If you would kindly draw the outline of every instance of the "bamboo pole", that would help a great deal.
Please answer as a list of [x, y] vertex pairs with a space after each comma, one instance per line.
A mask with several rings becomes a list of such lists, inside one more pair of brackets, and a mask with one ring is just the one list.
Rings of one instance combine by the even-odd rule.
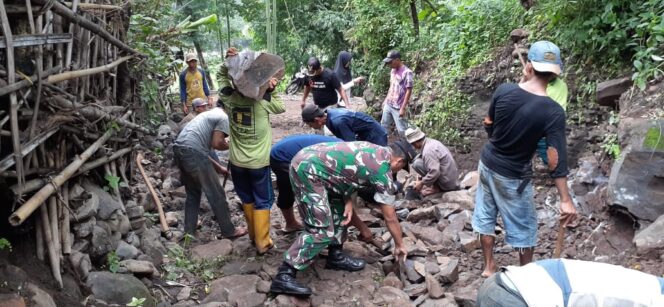
[[[16, 226], [21, 225], [25, 220], [29, 216], [51, 195], [79, 169], [115, 132], [113, 129], [109, 129], [95, 142], [82, 153], [76, 157], [74, 159], [66, 168], [51, 180], [51, 182], [43, 187], [11, 215], [9, 219], [11, 225]], [[131, 115], [132, 111], [130, 110], [121, 118], [126, 119]]]
[[[82, 10], [93, 10], [112, 11], [123, 10], [122, 6], [103, 4], [86, 3], [82, 3], [77, 6]], [[28, 7], [21, 5], [15, 5], [11, 4], [6, 6], [7, 12], [9, 14], [23, 14], [28, 12]], [[73, 3], [76, 3], [76, 1], [72, 2], [62, 2], [67, 8], [72, 9], [73, 7]], [[42, 6], [32, 6], [32, 12], [37, 12], [42, 9]]]
[[42, 229], [41, 218], [37, 216], [36, 221], [35, 233], [36, 245], [36, 256], [40, 261], [44, 261], [44, 242]]
[[60, 271], [60, 264], [58, 255], [56, 253], [55, 247], [53, 242], [53, 238], [49, 221], [48, 211], [46, 206], [42, 206], [40, 210], [41, 216], [43, 236], [45, 240], [46, 246], [48, 251], [49, 259], [51, 266], [52, 273], [58, 284], [60, 288], [63, 288], [63, 283]]
[[[22, 162], [22, 158], [29, 154], [31, 152], [38, 146], [42, 144], [51, 136], [57, 132], [59, 128], [55, 128], [44, 132], [25, 144], [21, 146], [22, 148], [20, 155], [19, 161]], [[15, 165], [16, 160], [9, 156], [0, 161], [0, 171], [4, 171], [11, 167], [11, 166]], [[21, 172], [20, 174], [17, 170], [17, 176], [20, 176]]]
[[79, 112], [84, 116], [92, 120], [105, 119], [111, 120], [115, 120], [119, 125], [148, 134], [153, 135], [155, 134], [155, 132], [127, 120], [123, 118], [117, 118], [101, 110], [94, 108], [89, 108], [83, 105], [69, 101], [61, 97], [55, 96], [51, 101], [56, 105], [62, 108], [68, 108], [75, 109]]
[[134, 57], [132, 56], [125, 56], [111, 63], [105, 65], [92, 68], [85, 69], [73, 71], [68, 71], [63, 73], [52, 75], [48, 77], [47, 82], [52, 84], [72, 79], [79, 78], [99, 73], [107, 72], [116, 67], [122, 63]]
[[158, 197], [151, 183], [142, 166], [141, 161], [143, 157], [142, 153], [139, 152], [136, 157], [136, 164], [148, 188], [149, 192], [150, 192], [157, 207], [160, 221], [161, 228], [163, 233], [167, 234], [171, 231], [167, 223], [166, 223], [164, 211], [161, 202]]
[[[30, 86], [34, 84], [40, 77], [36, 74], [27, 79], [24, 79], [18, 82], [8, 84], [0, 89], [0, 96], [3, 96]], [[56, 67], [43, 71], [41, 78], [46, 77], [59, 72], [62, 67], [56, 66]]]
[[72, 22], [100, 36], [110, 43], [124, 51], [132, 54], [136, 54], [142, 57], [146, 57], [146, 56], [135, 50], [112, 35], [100, 26], [85, 18], [75, 13], [64, 5], [56, 1], [42, 0], [32, 0], [35, 2], [44, 5], [50, 1], [53, 5], [51, 9], [53, 12], [66, 18]]
[[[61, 234], [61, 250], [64, 255], [69, 255], [71, 252], [70, 231], [69, 196], [69, 189], [68, 182], [64, 182], [61, 188], [62, 199], [61, 200], [61, 206], [58, 207], [62, 210], [61, 228], [60, 226]], [[60, 156], [57, 162], [56, 166], [58, 169], [62, 167], [66, 164], [67, 154], [67, 143], [63, 137], [60, 144]]]
[[[10, 94], [10, 117], [11, 121], [10, 125], [11, 129], [14, 158], [18, 180], [19, 189], [21, 189], [25, 180], [23, 173], [24, 173], [23, 157], [21, 156], [20, 131], [18, 125], [18, 116], [17, 112], [19, 107], [15, 91]], [[4, 0], [0, 4], [0, 19], [4, 36], [6, 41], [7, 77], [7, 83], [11, 84], [15, 82], [15, 66], [14, 59], [13, 38], [9, 22], [4, 5]]]
[[[58, 261], [60, 260], [61, 256], [60, 233], [59, 228], [59, 220], [57, 202], [56, 198], [52, 195], [48, 200], [49, 224], [50, 222], [53, 245], [55, 249], [55, 252], [58, 257]], [[50, 152], [47, 156], [48, 166], [51, 167], [55, 167], [54, 154]]]

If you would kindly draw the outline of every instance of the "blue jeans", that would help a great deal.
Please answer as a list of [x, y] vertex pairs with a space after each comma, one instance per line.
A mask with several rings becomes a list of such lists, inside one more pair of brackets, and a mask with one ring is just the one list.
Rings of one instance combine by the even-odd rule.
[[383, 104], [383, 111], [381, 119], [381, 124], [388, 132], [391, 127], [392, 123], [394, 123], [399, 134], [399, 135], [403, 135], [408, 126], [407, 121], [401, 118], [399, 114], [400, 110], [392, 107], [386, 104]]
[[258, 169], [251, 169], [237, 166], [230, 163], [230, 170], [235, 191], [243, 204], [254, 204], [254, 210], [269, 210], [274, 202], [274, 194], [272, 186], [272, 181], [270, 167], [266, 166]]
[[224, 190], [219, 181], [219, 176], [216, 172], [212, 164], [208, 159], [208, 155], [189, 148], [174, 146], [175, 159], [181, 174], [181, 180], [185, 187], [186, 192], [185, 211], [185, 223], [184, 228], [186, 233], [190, 234], [194, 234], [196, 229], [202, 192], [204, 192], [219, 224], [222, 236], [227, 237], [231, 237], [235, 232], [235, 227], [232, 222], [230, 217], [230, 213]]
[[480, 160], [479, 167], [480, 181], [477, 188], [475, 209], [473, 214], [472, 223], [473, 230], [483, 235], [490, 235], [495, 236], [495, 229], [498, 212], [501, 216], [506, 230], [505, 242], [516, 248], [527, 248], [536, 246], [537, 240], [537, 218], [535, 206], [533, 200], [533, 189], [531, 181], [520, 194], [517, 190], [523, 179], [509, 178], [496, 173], [488, 168]]

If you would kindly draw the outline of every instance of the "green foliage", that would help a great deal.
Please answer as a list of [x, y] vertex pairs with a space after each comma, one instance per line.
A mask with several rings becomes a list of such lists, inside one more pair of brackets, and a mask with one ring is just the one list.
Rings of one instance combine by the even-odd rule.
[[643, 147], [646, 148], [654, 150], [660, 150], [658, 151], [664, 150], [664, 141], [661, 130], [659, 128], [655, 127], [651, 127], [647, 132], [644, 140]]
[[[228, 261], [223, 257], [219, 257], [213, 260], [206, 260], [198, 261], [192, 260], [183, 247], [177, 246], [172, 248], [168, 251], [168, 255], [171, 261], [163, 265], [163, 269], [167, 272], [166, 279], [174, 281], [178, 280], [187, 272], [195, 275], [206, 281], [210, 281], [220, 276], [221, 276], [221, 267]], [[189, 242], [190, 238], [185, 237], [185, 247]]]
[[146, 298], [138, 298], [132, 297], [131, 302], [130, 302], [125, 305], [128, 307], [142, 307], [146, 300]]
[[112, 189], [118, 189], [119, 187], [119, 183], [121, 179], [120, 177], [111, 175], [112, 174], [106, 174], [104, 178], [107, 182], [109, 187]]
[[110, 272], [115, 273], [118, 271], [119, 267], [120, 258], [119, 257], [115, 252], [116, 251], [112, 251], [107, 254], [107, 265]]
[[10, 242], [5, 238], [4, 237], [0, 237], [0, 250], [7, 250], [11, 252], [12, 250], [12, 246]]
[[607, 155], [614, 159], [614, 160], [619, 158], [621, 153], [621, 149], [619, 144], [618, 143], [618, 137], [616, 133], [608, 133], [610, 134], [606, 134], [601, 146], [601, 147]]

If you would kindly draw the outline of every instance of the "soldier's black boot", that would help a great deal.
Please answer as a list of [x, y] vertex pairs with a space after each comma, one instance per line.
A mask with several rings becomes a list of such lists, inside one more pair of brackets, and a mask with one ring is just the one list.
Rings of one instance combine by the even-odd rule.
[[342, 249], [342, 245], [330, 245], [328, 248], [328, 254], [326, 266], [325, 268], [328, 269], [350, 271], [358, 271], [363, 269], [366, 264], [364, 260], [352, 257], [343, 253]]
[[270, 288], [270, 292], [276, 294], [284, 294], [296, 296], [309, 296], [313, 293], [310, 288], [300, 284], [296, 280], [296, 270], [286, 262], [283, 262], [279, 268], [277, 273], [273, 280]]

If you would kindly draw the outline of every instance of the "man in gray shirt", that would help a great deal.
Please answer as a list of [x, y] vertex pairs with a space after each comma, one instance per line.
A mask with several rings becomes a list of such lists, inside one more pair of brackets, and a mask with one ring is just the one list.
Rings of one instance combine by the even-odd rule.
[[407, 141], [417, 149], [421, 151], [420, 157], [416, 158], [412, 165], [412, 167], [422, 178], [416, 182], [415, 189], [421, 192], [422, 196], [425, 196], [441, 192], [449, 191], [458, 189], [458, 169], [455, 161], [447, 147], [437, 140], [428, 138], [419, 128], [408, 128], [405, 133]]
[[213, 161], [209, 156], [212, 150], [227, 150], [229, 146], [225, 138], [230, 134], [228, 117], [221, 108], [215, 108], [197, 116], [183, 128], [174, 143], [175, 160], [181, 172], [181, 180], [185, 187], [187, 196], [185, 203], [185, 232], [191, 235], [195, 234], [198, 218], [198, 213], [202, 192], [204, 192], [220, 226], [222, 236], [229, 238], [238, 237], [248, 233], [245, 228], [236, 228], [232, 223], [225, 192], [219, 181], [218, 173], [227, 175], [228, 171]]

